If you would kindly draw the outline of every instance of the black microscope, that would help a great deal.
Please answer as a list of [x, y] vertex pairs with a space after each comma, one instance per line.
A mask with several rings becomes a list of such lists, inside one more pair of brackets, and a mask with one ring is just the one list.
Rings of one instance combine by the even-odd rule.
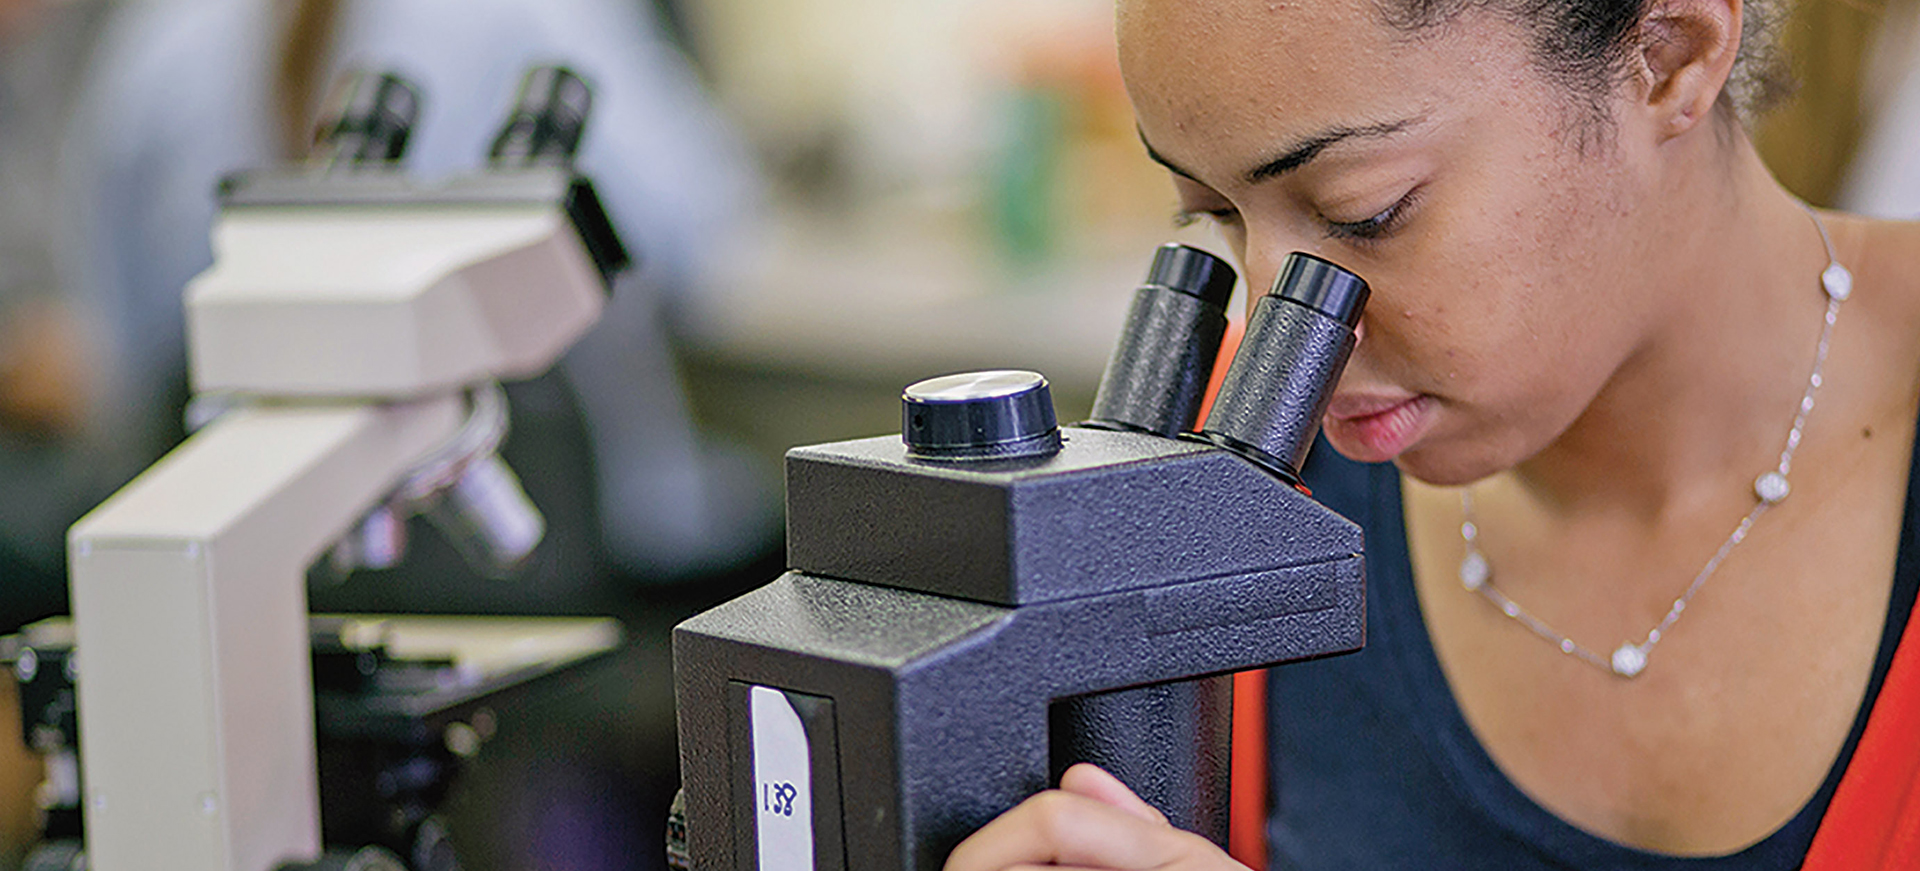
[[936, 871], [963, 838], [1086, 760], [1107, 768], [1183, 828], [1226, 841], [1232, 672], [1357, 650], [1365, 640], [1362, 530], [1310, 498], [1297, 475], [1353, 344], [1368, 285], [1357, 276], [1321, 259], [1294, 253], [1257, 306], [1204, 427], [1192, 429], [1225, 329], [1224, 308], [1236, 279], [1227, 263], [1194, 248], [1162, 247], [1137, 297], [1086, 424], [1058, 428], [1045, 378], [1027, 371], [980, 372], [926, 380], [905, 389], [902, 435], [798, 448], [787, 454], [788, 572], [770, 585], [686, 621], [673, 634], [684, 796], [670, 830], [675, 863], [701, 871]]

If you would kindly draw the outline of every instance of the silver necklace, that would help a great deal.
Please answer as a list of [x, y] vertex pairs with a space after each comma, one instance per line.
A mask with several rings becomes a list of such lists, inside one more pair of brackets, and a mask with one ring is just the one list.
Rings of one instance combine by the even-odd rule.
[[1777, 467], [1758, 476], [1753, 486], [1756, 503], [1697, 574], [1661, 620], [1639, 643], [1625, 641], [1607, 658], [1571, 639], [1520, 606], [1493, 584], [1491, 567], [1477, 545], [1478, 531], [1471, 489], [1461, 489], [1463, 516], [1461, 534], [1465, 549], [1458, 575], [1465, 588], [1484, 597], [1507, 616], [1567, 654], [1623, 678], [1634, 678], [1646, 668], [1649, 656], [1718, 567], [1745, 538], [1762, 515], [1786, 499], [1791, 491], [1788, 477], [1794, 455], [1823, 380], [1822, 373], [1840, 306], [1851, 295], [1853, 279], [1850, 272], [1838, 262], [1824, 223], [1812, 209], [1802, 204], [1817, 227], [1829, 261], [1820, 278], [1829, 301], [1812, 371], [1786, 439]]

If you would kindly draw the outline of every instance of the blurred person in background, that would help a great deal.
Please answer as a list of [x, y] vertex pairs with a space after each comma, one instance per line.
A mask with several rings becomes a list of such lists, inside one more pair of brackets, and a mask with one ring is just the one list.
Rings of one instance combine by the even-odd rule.
[[[55, 260], [62, 202], [53, 185], [69, 108], [84, 79], [85, 62], [107, 12], [105, 3], [92, 1], [0, 0], [0, 635], [12, 631], [22, 621], [62, 610], [64, 597], [63, 546], [65, 525], [107, 494], [163, 446], [153, 445], [128, 453], [100, 421], [93, 360], [83, 309], [58, 281]], [[0, 681], [0, 868], [14, 868], [36, 835], [31, 796], [41, 776], [38, 761], [22, 744], [16, 689], [10, 678]]]
[[[758, 174], [645, 2], [633, 0], [138, 0], [113, 4], [69, 0], [59, 17], [92, 10], [72, 40], [54, 42], [50, 15], [27, 16], [21, 0], [0, 0], [0, 26], [37, 21], [34, 50], [63, 72], [60, 87], [30, 86], [35, 126], [18, 127], [0, 95], [0, 306], [0, 336], [25, 335], [0, 347], [0, 552], [7, 559], [0, 605], [8, 626], [65, 610], [64, 528], [178, 440], [187, 392], [182, 289], [211, 263], [216, 184], [224, 174], [303, 157], [326, 89], [346, 69], [396, 72], [421, 88], [423, 104], [404, 163], [423, 182], [479, 168], [529, 66], [565, 63], [594, 88], [595, 106], [578, 158], [639, 265], [620, 279], [601, 322], [547, 376], [508, 387], [513, 430], [502, 452], [548, 520], [548, 533], [527, 576], [508, 584], [477, 577], [438, 533], [416, 524], [405, 564], [312, 590], [314, 611], [621, 614], [630, 621], [628, 647], [512, 712], [452, 811], [455, 840], [469, 866], [597, 869], [658, 867], [660, 834], [675, 772], [670, 673], [661, 608], [693, 610], [778, 543], [778, 508], [765, 475], [697, 434], [676, 374], [668, 321], [699, 292], [706, 269], [749, 236], [761, 197]], [[32, 129], [34, 149], [12, 144]]]
[[64, 528], [165, 448], [163, 442], [137, 443], [110, 425], [98, 386], [99, 361], [95, 356], [84, 305], [60, 282], [56, 262], [65, 203], [54, 187], [70, 107], [82, 86], [86, 58], [101, 28], [107, 5], [91, 0], [57, 3], [40, 0], [0, 0], [0, 635], [24, 621], [64, 609]]

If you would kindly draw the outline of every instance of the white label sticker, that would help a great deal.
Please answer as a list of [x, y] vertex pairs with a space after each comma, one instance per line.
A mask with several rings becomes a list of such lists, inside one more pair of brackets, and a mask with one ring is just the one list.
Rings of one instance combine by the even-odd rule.
[[768, 687], [752, 686], [749, 697], [755, 790], [758, 867], [761, 871], [813, 871], [815, 866], [812, 824], [810, 752], [803, 722], [783, 692]]

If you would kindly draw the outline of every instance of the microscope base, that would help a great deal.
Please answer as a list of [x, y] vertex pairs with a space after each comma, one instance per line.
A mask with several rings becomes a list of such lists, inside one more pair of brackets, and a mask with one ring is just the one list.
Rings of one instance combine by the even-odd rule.
[[[1363, 565], [1358, 556], [1163, 587], [1011, 608], [794, 572], [759, 590], [692, 619], [675, 629], [676, 686], [692, 865], [702, 871], [805, 867], [820, 871], [938, 871], [957, 842], [1015, 804], [1050, 785], [1050, 708], [1063, 699], [1233, 672], [1358, 649], [1364, 640]], [[1132, 759], [1166, 761], [1186, 748], [1135, 750]], [[812, 865], [767, 864], [797, 849], [813, 854]]]

